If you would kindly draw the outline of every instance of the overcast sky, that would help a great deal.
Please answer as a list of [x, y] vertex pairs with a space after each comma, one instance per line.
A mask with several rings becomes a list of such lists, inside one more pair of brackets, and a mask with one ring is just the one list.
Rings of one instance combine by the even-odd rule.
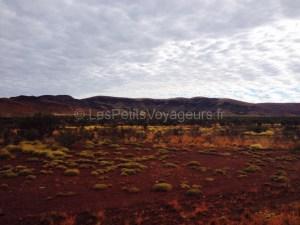
[[203, 96], [208, 97], [222, 97], [254, 102], [300, 102], [300, 1], [295, 0], [124, 0], [0, 0], [0, 96], [56, 94], [68, 94], [78, 98], [100, 95], [131, 97], [147, 97], [158, 98]]

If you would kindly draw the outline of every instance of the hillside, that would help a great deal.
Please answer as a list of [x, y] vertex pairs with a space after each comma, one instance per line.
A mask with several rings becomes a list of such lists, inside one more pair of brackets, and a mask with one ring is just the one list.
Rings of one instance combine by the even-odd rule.
[[300, 116], [300, 103], [262, 103], [256, 104], [233, 100], [232, 99], [210, 98], [201, 97], [187, 98], [155, 99], [145, 98], [141, 99], [98, 96], [82, 99], [76, 99], [67, 95], [44, 95], [39, 97], [31, 96], [22, 96], [7, 98], [0, 98], [0, 117], [25, 116], [29, 116], [38, 113], [44, 113], [56, 115], [73, 115], [75, 111], [81, 110], [82, 111], [100, 111], [116, 109], [123, 109], [128, 110], [132, 109], [145, 110], [155, 110], [164, 112], [175, 111], [190, 111], [194, 112], [205, 111], [210, 111], [214, 112], [221, 109], [226, 115], [247, 115], [252, 116], [256, 115], [263, 116]]

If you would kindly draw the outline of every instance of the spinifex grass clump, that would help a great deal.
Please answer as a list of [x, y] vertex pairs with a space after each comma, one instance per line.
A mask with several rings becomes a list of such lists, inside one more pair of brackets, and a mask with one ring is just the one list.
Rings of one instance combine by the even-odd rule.
[[195, 188], [191, 187], [193, 188], [188, 189], [185, 194], [188, 196], [198, 196], [202, 195], [202, 190], [201, 192], [200, 188], [194, 187]]
[[121, 188], [123, 189], [122, 190], [127, 192], [130, 193], [139, 193], [140, 191], [140, 189], [134, 186], [129, 186], [131, 187], [126, 186]]
[[38, 156], [42, 156], [50, 159], [54, 159], [65, 158], [68, 154], [69, 150], [66, 147], [49, 146], [40, 142], [41, 141], [23, 141], [16, 145], [9, 145], [5, 148], [10, 152], [19, 152], [30, 155], [40, 157]]
[[156, 192], [168, 192], [172, 190], [173, 188], [174, 187], [170, 184], [165, 182], [159, 182], [161, 183], [157, 183], [152, 186], [152, 190]]
[[278, 183], [288, 183], [289, 181], [289, 177], [288, 179], [287, 174], [285, 171], [279, 170], [281, 171], [277, 171], [274, 175], [271, 176], [271, 180]]
[[124, 176], [132, 175], [136, 174], [146, 168], [148, 167], [142, 164], [137, 162], [132, 161], [130, 162], [122, 163], [118, 165], [118, 169], [119, 167], [121, 171], [121, 175]]
[[178, 168], [178, 165], [174, 163], [168, 162], [167, 162], [163, 164], [163, 167], [168, 168]]
[[249, 146], [249, 149], [252, 150], [263, 150], [264, 148], [261, 144], [257, 143], [258, 144], [253, 144]]
[[0, 159], [6, 159], [13, 158], [13, 155], [6, 149], [0, 149]]
[[247, 167], [246, 167], [240, 172], [249, 173], [254, 173], [258, 171], [261, 171], [261, 167], [257, 166], [259, 165], [252, 164], [248, 164]]
[[92, 188], [94, 189], [92, 190], [97, 190], [97, 191], [101, 190], [105, 190], [109, 189], [112, 185], [111, 184], [97, 183], [99, 184], [95, 184]]
[[201, 166], [201, 164], [197, 161], [191, 161], [186, 164], [186, 165], [188, 168], [202, 172], [206, 172], [208, 169], [207, 167]]
[[64, 175], [67, 176], [78, 176], [80, 174], [80, 170], [78, 169], [72, 168], [74, 169], [67, 169], [64, 171]]
[[14, 167], [15, 166], [8, 165], [10, 166], [3, 167], [1, 168], [0, 173], [0, 177], [7, 178], [12, 178], [16, 177], [21, 176], [25, 177], [33, 175], [34, 171], [34, 169], [30, 168], [27, 167], [22, 165], [18, 165]]
[[191, 168], [195, 167], [199, 167], [202, 165], [197, 161], [191, 161], [189, 162], [185, 165]]

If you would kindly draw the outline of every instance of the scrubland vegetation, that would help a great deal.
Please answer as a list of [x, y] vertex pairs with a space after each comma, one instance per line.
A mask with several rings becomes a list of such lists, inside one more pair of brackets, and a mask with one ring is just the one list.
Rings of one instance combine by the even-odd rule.
[[12, 121], [2, 119], [0, 125], [0, 224], [38, 224], [182, 224], [255, 224], [259, 225], [292, 224], [300, 224], [299, 204], [300, 200], [300, 128], [298, 119], [275, 118], [243, 118], [229, 119], [222, 121], [204, 121], [200, 124], [172, 124], [160, 125], [153, 123], [131, 124], [89, 124], [71, 121], [67, 118], [56, 118], [39, 115], [32, 118], [19, 118]]

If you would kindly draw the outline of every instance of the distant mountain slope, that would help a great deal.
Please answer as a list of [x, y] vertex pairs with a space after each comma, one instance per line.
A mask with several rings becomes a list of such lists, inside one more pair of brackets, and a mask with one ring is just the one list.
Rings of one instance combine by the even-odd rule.
[[76, 99], [70, 96], [64, 95], [45, 95], [37, 97], [31, 96], [22, 96], [7, 98], [0, 98], [0, 117], [23, 116], [32, 115], [36, 113], [44, 113], [58, 115], [73, 115], [75, 111], [81, 110], [86, 111], [90, 110], [94, 111], [99, 111], [115, 109], [135, 109], [144, 110], [148, 109], [166, 112], [171, 111], [190, 111], [194, 112], [205, 111], [214, 111], [221, 110], [227, 115], [251, 115], [274, 116], [300, 116], [300, 103], [264, 103], [256, 104], [238, 101], [230, 99], [208, 98], [203, 97], [187, 98], [157, 99], [143, 98], [144, 99], [122, 98], [116, 97], [98, 96], [82, 99]]

